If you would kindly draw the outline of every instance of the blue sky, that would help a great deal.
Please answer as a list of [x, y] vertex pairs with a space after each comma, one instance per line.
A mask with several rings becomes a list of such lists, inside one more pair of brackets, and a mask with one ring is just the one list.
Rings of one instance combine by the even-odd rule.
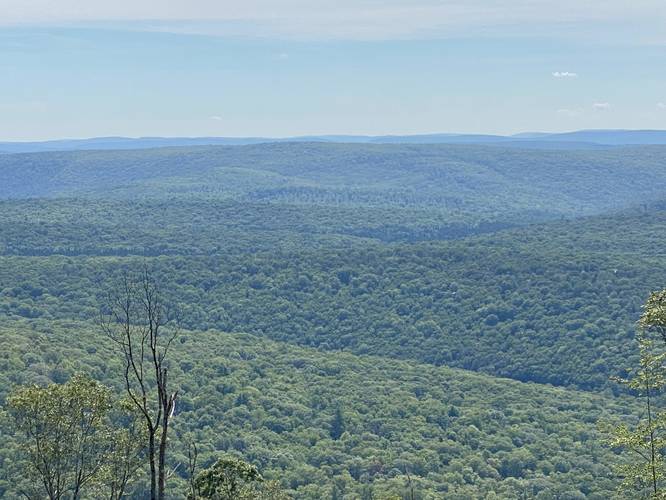
[[330, 2], [294, 0], [247, 0], [243, 2], [200, 0], [141, 1], [2, 0], [0, 31], [0, 141], [117, 135], [130, 136], [284, 136], [318, 134], [405, 134], [438, 132], [513, 133], [524, 131], [557, 131], [590, 128], [666, 128], [666, 2], [649, 0], [622, 1], [426, 0], [366, 0]]

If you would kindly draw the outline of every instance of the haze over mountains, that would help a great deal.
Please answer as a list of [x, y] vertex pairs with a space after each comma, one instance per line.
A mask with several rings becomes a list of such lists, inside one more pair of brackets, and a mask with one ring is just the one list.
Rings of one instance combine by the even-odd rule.
[[609, 500], [666, 499], [666, 0], [334, 0], [0, 0], [0, 500]]
[[508, 148], [503, 145], [443, 144], [358, 144], [294, 142], [231, 146], [202, 146], [110, 151], [71, 151], [0, 155], [0, 198], [73, 197], [131, 199], [197, 198], [304, 205], [428, 210], [451, 223], [463, 222], [473, 226], [481, 222], [523, 223], [604, 213], [661, 201], [666, 191], [666, 173], [662, 167], [666, 158], [666, 146], [653, 146], [557, 151]]
[[[181, 431], [198, 435], [206, 464], [223, 452], [260, 465], [265, 477], [278, 480], [294, 499], [361, 498], [408, 498], [406, 472], [421, 499], [518, 498], [607, 499], [616, 491], [616, 452], [603, 445], [599, 423], [630, 420], [640, 410], [611, 377], [624, 375], [636, 361], [635, 324], [647, 293], [666, 284], [666, 144], [633, 144], [660, 140], [661, 132], [587, 131], [568, 135], [369, 137], [341, 136], [232, 145], [233, 139], [109, 139], [24, 145], [33, 151], [0, 154], [0, 333], [6, 341], [0, 365], [0, 406], [13, 385], [62, 381], [83, 370], [110, 386], [118, 386], [111, 347], [97, 341], [100, 296], [126, 271], [148, 266], [163, 282], [165, 297], [182, 309], [183, 336], [176, 344], [172, 375], [183, 390], [175, 415]], [[0, 498], [16, 498], [19, 485], [8, 467], [0, 468]], [[0, 442], [0, 463], [15, 463], [21, 441], [11, 437]], [[185, 471], [176, 474], [169, 486], [177, 499], [188, 479]], [[345, 432], [333, 431], [332, 422], [339, 408]], [[184, 441], [175, 435], [172, 445], [182, 460]], [[58, 146], [82, 150], [37, 151], [33, 148]]]
[[314, 142], [389, 144], [393, 143], [410, 144], [500, 144], [507, 147], [554, 149], [595, 149], [602, 146], [645, 145], [666, 145], [666, 131], [660, 130], [582, 130], [562, 133], [522, 133], [508, 136], [484, 134], [454, 134], [391, 135], [379, 136], [338, 135], [321, 135], [280, 138], [256, 137], [151, 137], [130, 138], [126, 137], [101, 137], [85, 139], [70, 139], [28, 142], [0, 142], [0, 153], [38, 152], [43, 151], [138, 149], [175, 146], [222, 145], [245, 145], [272, 142]]

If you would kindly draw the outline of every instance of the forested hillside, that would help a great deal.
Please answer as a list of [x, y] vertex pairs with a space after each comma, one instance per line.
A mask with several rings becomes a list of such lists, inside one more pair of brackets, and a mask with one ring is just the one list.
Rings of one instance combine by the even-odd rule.
[[[587, 498], [602, 499], [614, 488], [611, 467], [619, 458], [600, 444], [595, 422], [622, 418], [633, 406], [628, 401], [516, 382], [450, 369], [378, 358], [297, 348], [245, 335], [184, 331], [177, 342], [172, 376], [179, 379], [183, 394], [176, 417], [175, 460], [187, 463], [182, 441], [192, 433], [200, 444], [204, 462], [222, 452], [238, 454], [260, 467], [266, 476], [277, 478], [298, 498], [316, 500], [336, 494], [357, 498], [382, 498], [409, 493], [408, 475], [413, 478], [420, 499], [461, 499], [491, 497]], [[103, 381], [122, 388], [111, 346], [93, 325], [79, 322], [9, 321], [0, 327], [5, 347], [0, 358], [0, 399], [13, 384], [63, 380], [82, 369]], [[11, 464], [12, 442], [3, 441], [1, 456], [0, 494], [15, 499], [18, 485], [7, 478], [20, 464]], [[176, 495], [184, 488], [185, 470], [181, 470], [171, 492]], [[340, 436], [332, 432], [337, 409], [342, 413]]]
[[[341, 349], [464, 368], [515, 379], [591, 389], [602, 388], [632, 363], [634, 324], [645, 296], [666, 280], [662, 242], [666, 234], [666, 213], [591, 218], [529, 227], [455, 240], [439, 240], [437, 217], [397, 211], [392, 218], [381, 211], [309, 210], [301, 216], [298, 207], [199, 203], [121, 205], [115, 202], [5, 202], [0, 228], [1, 268], [0, 311], [5, 315], [35, 318], [96, 318], [101, 287], [123, 269], [140, 266], [145, 260], [164, 276], [171, 299], [185, 305], [184, 323], [188, 328], [247, 332], [281, 341], [336, 350]], [[432, 240], [411, 242], [415, 234]], [[390, 245], [381, 238], [392, 232]]]
[[425, 207], [475, 221], [514, 218], [529, 220], [597, 213], [662, 199], [666, 186], [666, 176], [662, 167], [666, 157], [666, 148], [659, 146], [592, 151], [537, 151], [473, 145], [391, 145], [288, 143], [227, 147], [168, 148], [131, 151], [83, 151], [6, 155], [0, 156], [0, 198], [75, 196], [114, 197], [207, 197], [295, 203], [362, 206]]
[[[128, 272], [148, 269], [158, 278], [166, 301], [178, 310], [183, 331], [175, 343], [170, 370], [181, 395], [175, 412], [172, 465], [187, 463], [185, 442], [196, 436], [206, 468], [223, 452], [249, 461], [296, 499], [408, 498], [413, 487], [417, 499], [462, 498], [608, 498], [619, 484], [611, 469], [622, 458], [604, 444], [598, 425], [606, 421], [635, 421], [640, 413], [627, 390], [612, 380], [636, 364], [635, 326], [648, 293], [666, 285], [665, 147], [652, 147], [556, 152], [459, 145], [301, 144], [0, 155], [0, 330], [5, 348], [0, 356], [0, 411], [9, 392], [19, 384], [65, 382], [79, 371], [122, 391], [119, 362], [98, 323], [106, 294]], [[20, 450], [2, 413], [0, 497], [16, 498]], [[170, 487], [175, 499], [183, 493], [188, 473], [181, 467]]]

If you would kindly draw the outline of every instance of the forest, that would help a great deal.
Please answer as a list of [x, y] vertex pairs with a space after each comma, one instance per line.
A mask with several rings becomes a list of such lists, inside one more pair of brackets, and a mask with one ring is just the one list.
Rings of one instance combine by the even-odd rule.
[[[173, 422], [181, 442], [192, 433], [200, 444], [202, 460], [207, 466], [219, 452], [239, 456], [257, 465], [266, 477], [278, 479], [296, 498], [315, 499], [331, 497], [335, 490], [340, 498], [402, 498], [407, 492], [407, 473], [414, 476], [419, 498], [518, 498], [522, 495], [541, 498], [605, 498], [615, 487], [611, 469], [621, 458], [602, 444], [596, 422], [632, 417], [632, 400], [519, 382], [433, 365], [296, 347], [243, 334], [229, 334], [212, 331], [185, 331], [176, 346], [173, 376], [184, 391]], [[17, 320], [3, 323], [2, 334], [8, 347], [2, 354], [2, 398], [13, 385], [62, 381], [81, 370], [122, 391], [111, 345], [100, 345], [94, 324], [76, 321]], [[0, 488], [9, 499], [16, 495], [13, 468], [4, 464]], [[342, 409], [344, 432], [337, 440], [330, 435], [337, 407]], [[9, 464], [18, 453], [10, 440], [2, 446], [2, 463]], [[175, 442], [173, 461], [187, 463], [185, 443]], [[173, 495], [185, 489], [185, 476], [173, 481]]]
[[[617, 492], [623, 477], [616, 471], [627, 463], [626, 442], [610, 443], [606, 427], [639, 425], [645, 413], [637, 389], [622, 383], [646, 358], [634, 336], [649, 293], [666, 287], [664, 146], [558, 151], [464, 145], [288, 144], [15, 154], [0, 155], [0, 397], [0, 497], [17, 498], [29, 486], [22, 438], [12, 419], [12, 395], [22, 387], [62, 387], [82, 374], [110, 389], [117, 407], [124, 390], [121, 358], [98, 320], [109, 295], [127, 275], [147, 269], [159, 282], [163, 300], [178, 310], [179, 329], [168, 358], [171, 382], [177, 389], [169, 449], [168, 498], [187, 498], [189, 443], [197, 442], [200, 467], [209, 471], [221, 456], [241, 460], [256, 469], [287, 498], [326, 499], [609, 498], [610, 494], [633, 499], [646, 488], [642, 482], [632, 493]], [[126, 498], [144, 498], [148, 479], [145, 470], [138, 474]]]
[[[92, 320], [97, 316], [101, 284], [146, 261], [164, 277], [166, 293], [184, 307], [183, 324], [186, 328], [244, 332], [310, 347], [378, 355], [463, 368], [514, 379], [587, 389], [618, 388], [608, 377], [621, 374], [632, 364], [634, 324], [646, 295], [666, 280], [662, 242], [666, 234], [666, 212], [593, 217], [517, 228], [488, 234], [441, 239], [436, 218], [400, 213], [384, 217], [384, 211], [309, 211], [302, 218], [296, 208], [207, 203], [162, 205], [82, 202], [43, 201], [37, 206], [6, 201], [1, 227], [0, 312], [9, 317]], [[619, 225], [629, 228], [621, 233], [614, 229]]]

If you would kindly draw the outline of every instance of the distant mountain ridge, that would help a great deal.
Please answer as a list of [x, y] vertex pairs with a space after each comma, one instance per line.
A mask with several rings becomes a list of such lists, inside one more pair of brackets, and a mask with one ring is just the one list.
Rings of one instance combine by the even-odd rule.
[[146, 149], [150, 148], [219, 145], [248, 145], [264, 143], [301, 142], [355, 143], [368, 144], [470, 144], [499, 145], [510, 147], [536, 149], [596, 149], [620, 146], [643, 145], [666, 145], [666, 130], [582, 130], [573, 132], [557, 133], [528, 132], [508, 136], [485, 134], [443, 134], [399, 135], [370, 136], [354, 135], [320, 135], [279, 138], [255, 137], [105, 137], [26, 142], [0, 142], [0, 154], [52, 151]]
[[312, 206], [404, 208], [431, 210], [448, 214], [448, 221], [475, 227], [480, 222], [522, 223], [604, 213], [663, 200], [666, 189], [666, 146], [623, 147], [590, 151], [518, 149], [500, 145], [450, 144], [346, 144], [319, 142], [294, 142], [231, 146], [201, 146], [105, 151], [65, 151], [0, 155], [0, 199], [83, 197], [123, 199], [169, 199], [176, 198], [232, 200], [256, 203], [282, 203]]

